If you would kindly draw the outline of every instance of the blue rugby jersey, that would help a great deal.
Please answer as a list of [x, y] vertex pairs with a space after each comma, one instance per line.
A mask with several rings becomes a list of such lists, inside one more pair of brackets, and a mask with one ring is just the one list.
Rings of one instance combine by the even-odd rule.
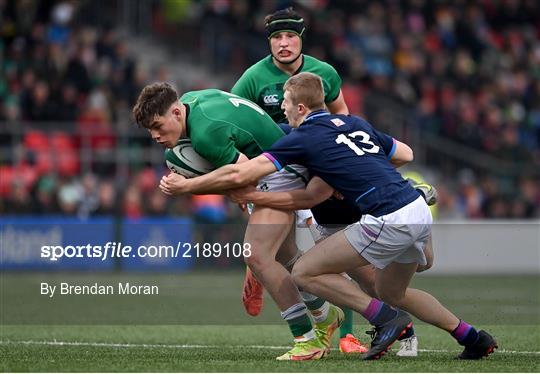
[[[361, 214], [356, 206], [349, 203], [348, 201], [335, 199], [333, 196], [327, 200], [315, 206], [310, 209], [317, 223], [323, 225], [346, 225], [351, 224], [360, 220]], [[283, 130], [285, 134], [289, 134], [292, 130], [292, 127], [286, 123], [278, 123], [278, 126]]]
[[277, 141], [265, 154], [279, 170], [288, 164], [296, 163], [306, 166], [312, 175], [317, 175], [344, 195], [345, 199], [358, 207], [362, 213], [377, 216], [385, 215], [401, 208], [419, 197], [419, 193], [404, 180], [389, 161], [395, 150], [395, 142], [392, 137], [376, 130], [366, 121], [360, 117], [343, 115], [332, 115], [325, 111], [317, 111], [310, 114], [299, 128]]

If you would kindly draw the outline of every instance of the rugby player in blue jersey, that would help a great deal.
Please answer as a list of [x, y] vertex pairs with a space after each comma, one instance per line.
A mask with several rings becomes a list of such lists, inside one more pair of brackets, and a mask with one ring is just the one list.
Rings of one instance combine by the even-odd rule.
[[[230, 199], [239, 204], [244, 205], [250, 202], [257, 205], [278, 209], [302, 212], [302, 221], [299, 225], [308, 225], [314, 242], [318, 243], [333, 234], [344, 229], [351, 224], [358, 222], [361, 218], [361, 213], [355, 205], [331, 195], [335, 190], [318, 177], [313, 177], [305, 189], [282, 192], [262, 192], [251, 186], [233, 190], [227, 194]], [[346, 275], [355, 280], [362, 289], [370, 296], [377, 297], [374, 285], [375, 274], [373, 266], [368, 265], [348, 270]], [[414, 332], [414, 328], [410, 328], [399, 340], [400, 347], [396, 355], [402, 357], [416, 357], [418, 353], [418, 339]], [[437, 199], [436, 189], [431, 185], [408, 179], [409, 183], [423, 196], [429, 206], [434, 205]], [[433, 265], [433, 254], [431, 245], [427, 245], [425, 251], [427, 264], [417, 268], [417, 273], [427, 270]], [[289, 124], [278, 124], [287, 135], [293, 129]], [[348, 336], [340, 340], [340, 350], [342, 350], [342, 343], [347, 341]], [[318, 203], [323, 196], [332, 196], [319, 204]], [[352, 331], [352, 317], [349, 321], [350, 325], [347, 331]], [[361, 353], [367, 352], [367, 348]], [[343, 323], [347, 322], [347, 317]]]
[[[356, 116], [332, 115], [324, 110], [324, 92], [320, 77], [310, 73], [301, 73], [290, 78], [284, 86], [285, 92], [283, 106], [290, 125], [298, 127], [294, 132], [279, 140], [264, 154], [242, 164], [227, 165], [201, 177], [186, 179], [179, 175], [170, 175], [162, 179], [160, 186], [166, 194], [195, 193], [212, 193], [255, 183], [261, 177], [276, 171], [290, 163], [302, 164], [343, 195], [346, 200], [356, 205], [363, 214], [359, 223], [335, 234], [318, 244], [298, 260], [291, 273], [299, 288], [337, 304], [346, 306], [360, 313], [374, 326], [373, 339], [370, 350], [364, 355], [364, 359], [379, 359], [412, 325], [412, 320], [405, 310], [422, 320], [449, 332], [465, 348], [459, 357], [463, 359], [479, 359], [492, 353], [497, 346], [495, 339], [485, 331], [479, 330], [459, 319], [432, 296], [424, 291], [408, 288], [411, 279], [418, 267], [426, 265], [424, 249], [430, 240], [432, 218], [428, 206], [419, 194], [394, 168], [413, 160], [412, 150], [408, 146], [373, 128], [368, 122]], [[375, 287], [381, 300], [371, 297], [340, 274], [348, 270], [370, 264], [376, 267]]]
[[[351, 224], [358, 222], [361, 218], [361, 214], [357, 207], [350, 203], [334, 196], [318, 204], [322, 197], [332, 195], [335, 190], [318, 177], [313, 177], [305, 189], [282, 192], [265, 192], [259, 191], [253, 186], [247, 186], [243, 188], [233, 190], [227, 194], [232, 201], [242, 205], [251, 203], [276, 209], [296, 211], [301, 210], [303, 214], [299, 227], [307, 226], [310, 230], [313, 241], [318, 243], [333, 234], [344, 229]], [[348, 270], [346, 275], [354, 280], [369, 296], [378, 297], [374, 287], [375, 273], [372, 264]], [[396, 355], [402, 357], [416, 357], [418, 353], [418, 339], [412, 327], [399, 339], [399, 348]], [[432, 185], [409, 180], [412, 185], [424, 198], [429, 205], [436, 204], [436, 189]], [[426, 255], [426, 265], [418, 267], [417, 272], [428, 270], [433, 265], [433, 254], [431, 246], [427, 246], [424, 251]], [[340, 339], [340, 351], [342, 343], [344, 339]], [[287, 135], [291, 128], [287, 124], [288, 130]], [[351, 325], [348, 331], [353, 331]], [[285, 127], [280, 123], [280, 127]]]

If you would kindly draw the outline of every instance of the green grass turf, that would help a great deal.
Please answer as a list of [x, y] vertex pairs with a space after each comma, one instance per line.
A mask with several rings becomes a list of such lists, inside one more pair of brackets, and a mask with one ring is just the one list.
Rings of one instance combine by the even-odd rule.
[[[287, 328], [276, 316], [277, 310], [268, 297], [263, 315], [259, 320], [244, 315], [239, 299], [242, 271], [222, 273], [195, 273], [176, 275], [143, 274], [139, 275], [71, 273], [2, 273], [1, 285], [0, 370], [7, 372], [31, 371], [36, 372], [115, 372], [119, 371], [148, 372], [174, 371], [209, 372], [518, 372], [536, 372], [540, 370], [540, 338], [538, 290], [538, 277], [418, 277], [413, 284], [417, 287], [432, 291], [446, 304], [459, 309], [461, 317], [492, 333], [499, 342], [499, 350], [488, 359], [472, 362], [454, 360], [461, 349], [447, 333], [421, 323], [416, 325], [421, 351], [418, 358], [399, 358], [391, 354], [376, 362], [364, 362], [355, 357], [347, 357], [334, 350], [327, 359], [315, 362], [276, 362], [275, 357], [285, 352], [291, 340]], [[88, 281], [113, 282], [127, 279], [142, 282], [151, 280], [163, 286], [164, 293], [157, 298], [139, 300], [134, 304], [114, 302], [115, 298], [94, 299], [88, 296], [43, 301], [35, 287], [41, 281]], [[84, 322], [85, 313], [118, 308], [137, 307], [146, 310], [142, 314], [133, 313], [138, 319], [125, 324], [106, 323], [104, 314]], [[62, 321], [51, 319], [51, 324], [36, 324], [25, 309], [30, 308], [34, 313], [47, 312], [51, 305], [56, 305], [56, 310], [63, 308], [80, 317]], [[147, 317], [153, 310], [145, 304], [157, 305], [167, 310], [162, 316], [168, 318], [172, 312], [183, 315], [182, 324], [164, 325]], [[15, 310], [33, 324], [15, 323]], [[355, 325], [355, 332], [366, 340], [365, 325]], [[111, 320], [116, 321], [121, 317], [111, 315]], [[183, 323], [190, 318], [194, 318], [191, 324]], [[356, 317], [356, 323], [362, 323], [362, 318]]]
[[[539, 370], [539, 326], [484, 326], [496, 336], [500, 343], [500, 349], [488, 359], [475, 362], [466, 362], [454, 359], [460, 349], [447, 334], [425, 325], [416, 327], [422, 350], [418, 358], [399, 358], [391, 353], [376, 362], [363, 362], [356, 357], [344, 356], [334, 350], [327, 359], [315, 362], [276, 362], [274, 358], [287, 349], [281, 348], [290, 342], [286, 329], [274, 326], [249, 326], [212, 326], [7, 326], [3, 329], [0, 350], [2, 371], [62, 372], [75, 371], [136, 371], [247, 372], [294, 372], [301, 371], [336, 372], [534, 372]], [[96, 343], [124, 343], [125, 346], [93, 345]], [[76, 342], [81, 345], [51, 345], [63, 342]]]

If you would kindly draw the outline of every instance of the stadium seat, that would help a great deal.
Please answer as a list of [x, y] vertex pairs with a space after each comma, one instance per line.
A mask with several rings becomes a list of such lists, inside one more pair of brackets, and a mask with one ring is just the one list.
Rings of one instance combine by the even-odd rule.
[[8, 196], [11, 192], [11, 187], [13, 179], [14, 173], [13, 168], [10, 166], [0, 166], [0, 197], [5, 198], [9, 197]]
[[35, 166], [38, 173], [40, 175], [47, 173], [53, 170], [54, 164], [53, 157], [53, 150], [48, 148], [49, 149], [34, 149], [35, 158], [36, 162]]
[[76, 150], [72, 149], [66, 149], [61, 152], [57, 153], [56, 166], [58, 173], [63, 176], [74, 176], [78, 174], [80, 169], [79, 158]]
[[25, 148], [31, 150], [41, 150], [49, 148], [49, 140], [46, 134], [41, 131], [37, 130], [31, 130], [25, 134], [23, 143]]
[[52, 148], [56, 150], [60, 150], [75, 149], [75, 142], [71, 135], [68, 134], [63, 132], [55, 132], [50, 135], [50, 144]]

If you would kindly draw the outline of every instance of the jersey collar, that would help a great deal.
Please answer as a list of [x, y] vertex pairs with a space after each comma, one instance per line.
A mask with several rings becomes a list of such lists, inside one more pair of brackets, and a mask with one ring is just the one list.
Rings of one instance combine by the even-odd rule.
[[185, 106], [185, 119], [186, 133], [186, 137], [189, 137], [190, 129], [188, 125], [188, 119], [190, 112], [190, 107], [188, 104], [180, 103]]
[[302, 126], [311, 120], [317, 118], [330, 115], [331, 114], [327, 111], [323, 109], [321, 109], [312, 112], [308, 114], [304, 120], [300, 125], [301, 126]]
[[[289, 75], [278, 67], [274, 62], [272, 54], [271, 53], [268, 57], [271, 66], [272, 66], [279, 72], [282, 74], [284, 74]], [[305, 56], [302, 52], [299, 57], [300, 58], [302, 59], [302, 63], [301, 64], [297, 70], [290, 75], [293, 76], [301, 72], [304, 66], [305, 60]]]
[[327, 111], [323, 109], [322, 109], [311, 112], [307, 115], [304, 121], [304, 122], [320, 117], [329, 115], [331, 114]]
[[301, 65], [299, 67], [292, 75], [293, 76], [301, 72], [304, 66], [305, 58], [303, 54], [301, 52], [300, 57], [302, 60]]

